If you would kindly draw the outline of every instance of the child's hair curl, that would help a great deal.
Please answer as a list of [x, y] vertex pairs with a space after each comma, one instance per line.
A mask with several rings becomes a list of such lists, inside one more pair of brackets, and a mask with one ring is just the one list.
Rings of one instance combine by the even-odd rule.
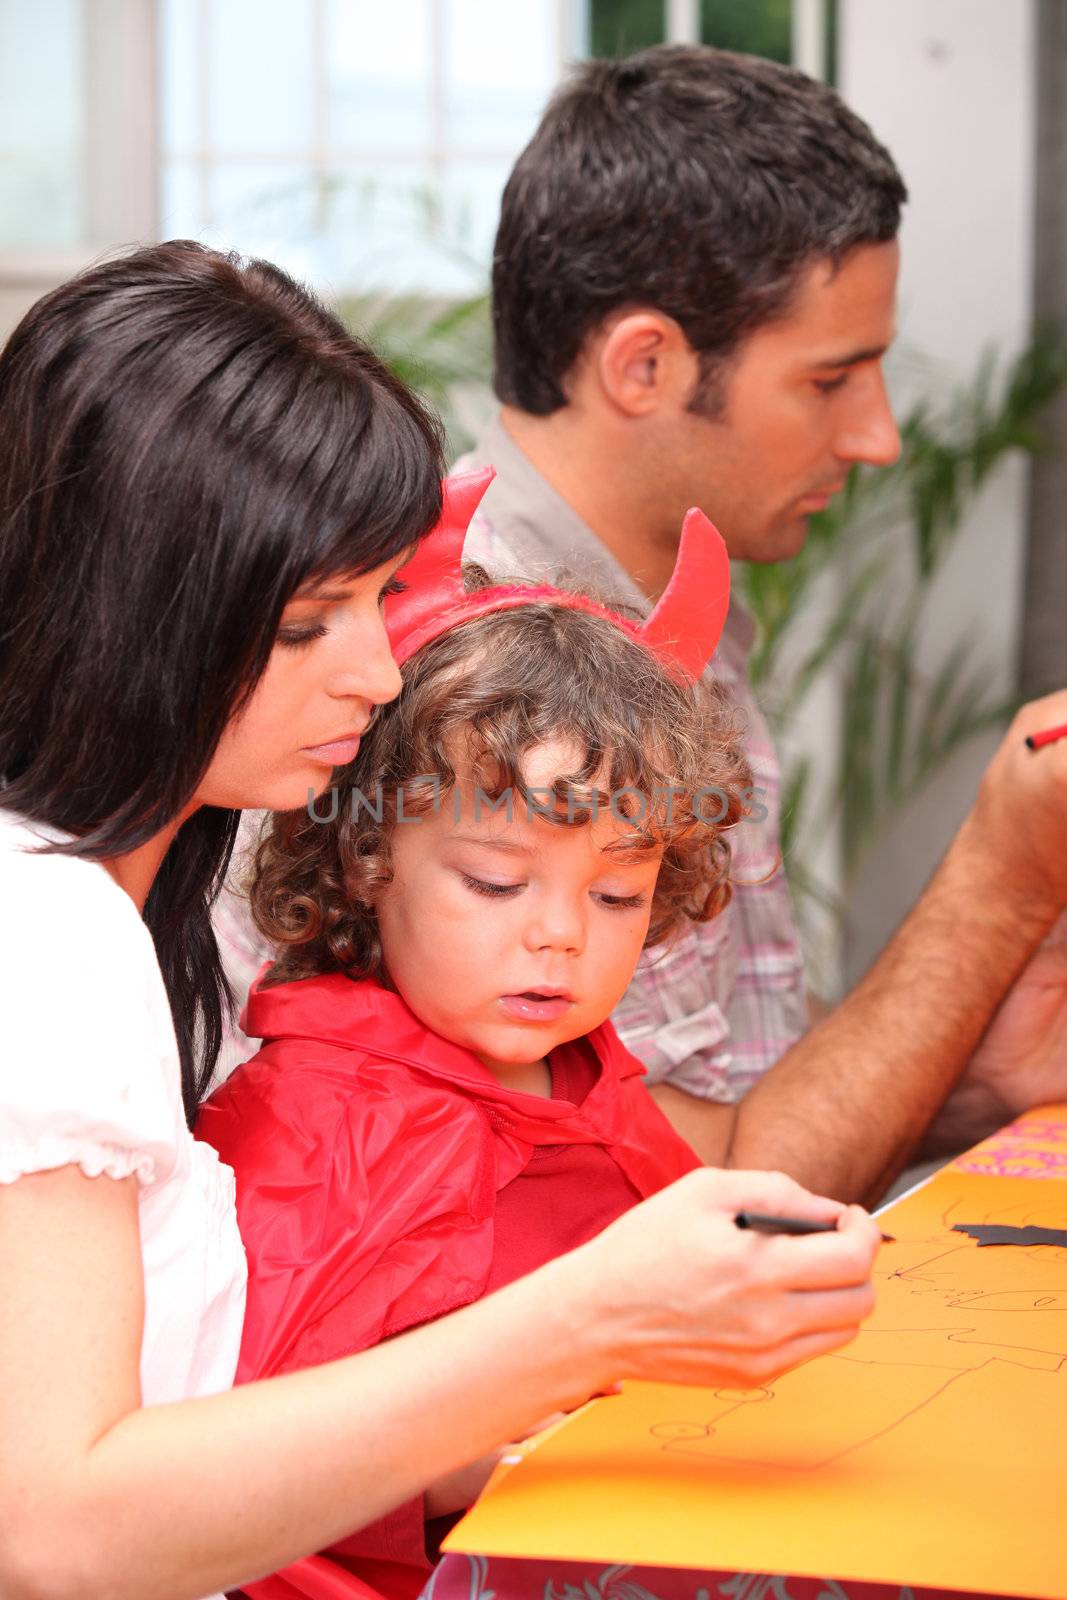
[[[257, 851], [249, 895], [256, 925], [280, 951], [267, 982], [284, 982], [337, 970], [356, 978], [385, 976], [374, 902], [391, 878], [390, 837], [398, 815], [408, 821], [445, 802], [458, 781], [471, 780], [491, 802], [507, 792], [530, 801], [523, 763], [535, 747], [563, 741], [580, 755], [572, 771], [558, 774], [553, 790], [559, 807], [545, 818], [561, 825], [581, 825], [609, 809], [635, 829], [635, 846], [665, 844], [645, 945], [660, 944], [689, 923], [713, 919], [729, 901], [729, 846], [723, 834], [746, 815], [751, 781], [735, 713], [718, 686], [685, 680], [627, 632], [606, 619], [545, 600], [459, 624], [418, 651], [403, 668], [404, 687], [398, 699], [381, 709], [352, 764], [335, 779], [336, 799], [273, 816]], [[469, 564], [463, 571], [468, 593], [487, 585], [485, 572]], [[536, 814], [546, 815], [544, 790]]]

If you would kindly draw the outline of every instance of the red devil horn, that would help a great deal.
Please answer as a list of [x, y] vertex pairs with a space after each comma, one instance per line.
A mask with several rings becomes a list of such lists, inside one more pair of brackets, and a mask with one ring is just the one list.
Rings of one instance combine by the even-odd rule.
[[730, 569], [727, 548], [714, 525], [698, 508], [691, 509], [684, 519], [677, 558], [672, 576], [640, 632], [647, 644], [677, 661], [691, 677], [698, 678], [710, 660], [719, 641], [726, 620], [730, 595]]
[[[445, 479], [442, 485], [443, 502], [440, 520], [421, 541], [412, 557], [397, 573], [397, 579], [406, 586], [403, 593], [388, 598], [385, 611], [387, 628], [396, 653], [404, 642], [419, 637], [426, 623], [463, 599], [461, 560], [464, 541], [471, 519], [495, 475], [494, 468], [487, 468]], [[397, 655], [404, 660], [408, 652]]]

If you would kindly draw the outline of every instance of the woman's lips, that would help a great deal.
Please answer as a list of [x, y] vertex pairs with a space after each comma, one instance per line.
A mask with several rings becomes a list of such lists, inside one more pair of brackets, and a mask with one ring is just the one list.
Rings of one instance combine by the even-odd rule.
[[500, 1002], [504, 1010], [511, 1016], [521, 1021], [542, 1022], [554, 1020], [565, 1014], [574, 1004], [573, 1000], [566, 994], [550, 995], [537, 995], [530, 993], [518, 993], [502, 996]]
[[353, 760], [360, 746], [360, 736], [355, 734], [350, 736], [312, 747], [305, 747], [303, 753], [331, 767], [346, 765]]

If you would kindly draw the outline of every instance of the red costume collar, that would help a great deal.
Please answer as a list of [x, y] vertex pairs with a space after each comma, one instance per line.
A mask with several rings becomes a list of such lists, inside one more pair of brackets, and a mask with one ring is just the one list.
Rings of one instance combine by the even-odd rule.
[[[399, 995], [371, 979], [356, 980], [335, 972], [262, 989], [263, 968], [251, 989], [241, 1023], [245, 1032], [266, 1044], [284, 1040], [313, 1041], [398, 1062], [428, 1078], [445, 1081], [513, 1116], [518, 1113], [523, 1123], [544, 1125], [537, 1138], [553, 1133], [552, 1124], [566, 1124], [576, 1117], [572, 1104], [512, 1089], [499, 1081], [467, 1048], [451, 1043], [424, 1026]], [[643, 1066], [620, 1042], [609, 1021], [586, 1036], [601, 1068], [600, 1080], [583, 1105], [588, 1112], [608, 1093], [608, 1083], [643, 1074]]]

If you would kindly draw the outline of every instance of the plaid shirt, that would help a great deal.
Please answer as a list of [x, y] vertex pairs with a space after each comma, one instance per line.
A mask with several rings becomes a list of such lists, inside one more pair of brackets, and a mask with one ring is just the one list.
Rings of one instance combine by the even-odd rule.
[[[802, 961], [778, 844], [779, 771], [769, 733], [753, 697], [745, 669], [755, 627], [741, 607], [732, 602], [721, 643], [709, 669], [746, 720], [746, 752], [767, 818], [742, 824], [732, 838], [734, 893], [725, 912], [708, 924], [694, 926], [669, 947], [644, 951], [629, 989], [612, 1016], [621, 1038], [646, 1067], [649, 1082], [667, 1082], [697, 1097], [734, 1102], [802, 1033], [806, 1025], [806, 995]], [[475, 450], [455, 464], [458, 472], [491, 463], [498, 472], [472, 524], [464, 552], [498, 578], [572, 579], [647, 613], [647, 599], [591, 531], [533, 467], [496, 420], [487, 428]], [[229, 885], [216, 906], [214, 921], [227, 974], [241, 1002], [258, 968], [272, 953], [253, 928], [244, 899]], [[225, 1043], [216, 1078], [218, 1082], [256, 1048], [235, 1028]], [[260, 818], [252, 813], [244, 820], [230, 885], [238, 879]]]

